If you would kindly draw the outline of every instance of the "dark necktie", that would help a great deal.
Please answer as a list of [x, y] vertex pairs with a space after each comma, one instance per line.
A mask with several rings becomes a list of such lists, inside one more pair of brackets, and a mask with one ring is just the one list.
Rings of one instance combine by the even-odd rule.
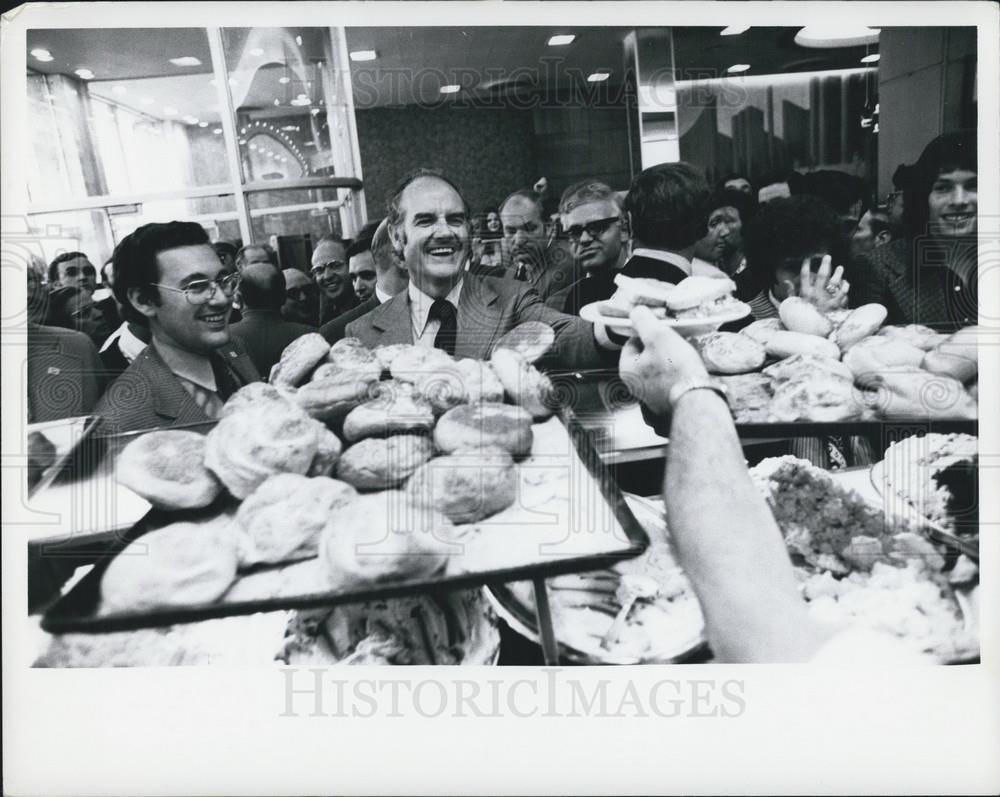
[[210, 356], [210, 360], [215, 378], [216, 384], [216, 391], [220, 398], [223, 402], [227, 401], [230, 396], [243, 386], [240, 381], [218, 353], [214, 353]]
[[457, 332], [457, 320], [455, 307], [445, 299], [436, 299], [432, 304], [429, 315], [429, 319], [436, 319], [440, 321], [440, 326], [435, 338], [434, 344], [435, 348], [441, 349], [453, 356], [455, 351]]
[[521, 281], [526, 281], [528, 276], [528, 269], [526, 264], [522, 262], [518, 262], [515, 273], [515, 279]]

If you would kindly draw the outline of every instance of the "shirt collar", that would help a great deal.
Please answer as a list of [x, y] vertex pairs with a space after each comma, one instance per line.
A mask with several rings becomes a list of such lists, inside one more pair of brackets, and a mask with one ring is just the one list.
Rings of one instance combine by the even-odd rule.
[[217, 389], [215, 377], [210, 360], [207, 356], [184, 350], [162, 340], [154, 340], [154, 345], [157, 351], [167, 366], [175, 375], [215, 393]]
[[692, 266], [691, 262], [679, 254], [662, 250], [657, 250], [640, 247], [633, 250], [633, 256], [650, 258], [669, 263], [678, 267], [687, 275], [691, 275], [692, 271]]
[[[412, 280], [408, 287], [408, 295], [410, 300], [411, 318], [416, 336], [421, 334], [426, 326], [431, 306], [435, 300], [419, 289]], [[457, 309], [459, 302], [463, 280], [459, 280], [445, 298]]]
[[384, 291], [376, 283], [375, 292], [376, 297], [380, 304], [383, 304], [392, 298], [393, 294], [390, 294]]

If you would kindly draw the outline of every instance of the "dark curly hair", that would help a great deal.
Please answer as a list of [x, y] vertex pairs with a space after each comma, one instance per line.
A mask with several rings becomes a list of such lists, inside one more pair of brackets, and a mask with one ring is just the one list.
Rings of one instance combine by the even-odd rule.
[[777, 271], [789, 261], [797, 261], [819, 251], [830, 253], [835, 264], [846, 263], [847, 243], [840, 217], [836, 211], [822, 200], [811, 195], [799, 195], [771, 200], [760, 207], [754, 219], [743, 230], [744, 253], [748, 268], [760, 277], [762, 288], [775, 284]]
[[963, 130], [938, 136], [929, 143], [916, 163], [905, 170], [900, 176], [904, 198], [903, 213], [903, 224], [905, 236], [910, 241], [927, 233], [929, 213], [928, 198], [935, 180], [939, 175], [958, 170], [978, 171], [976, 130]]

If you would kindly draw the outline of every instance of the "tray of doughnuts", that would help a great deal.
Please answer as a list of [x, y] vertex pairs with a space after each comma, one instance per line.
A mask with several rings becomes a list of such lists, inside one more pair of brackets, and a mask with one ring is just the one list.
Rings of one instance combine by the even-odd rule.
[[290, 347], [289, 363], [276, 365], [271, 384], [251, 384], [230, 397], [216, 423], [207, 428], [158, 430], [130, 437], [118, 456], [115, 477], [122, 486], [143, 496], [153, 507], [141, 521], [111, 539], [95, 567], [45, 612], [41, 626], [51, 633], [121, 631], [281, 609], [311, 609], [589, 570], [640, 555], [649, 542], [593, 448], [591, 437], [569, 410], [561, 409], [551, 381], [531, 363], [543, 346], [532, 348], [521, 336], [512, 347], [496, 351], [494, 361], [457, 360], [439, 350], [401, 344], [371, 351], [352, 338], [324, 348], [315, 339]]

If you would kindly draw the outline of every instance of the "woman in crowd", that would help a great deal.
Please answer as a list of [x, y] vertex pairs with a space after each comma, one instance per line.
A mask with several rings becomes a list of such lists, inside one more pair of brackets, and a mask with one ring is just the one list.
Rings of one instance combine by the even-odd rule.
[[888, 307], [888, 324], [920, 323], [946, 331], [976, 324], [978, 312], [977, 223], [977, 155], [975, 131], [962, 131], [938, 136], [925, 149], [916, 163], [900, 175], [903, 186], [903, 238], [873, 250], [868, 257], [859, 260], [857, 270], [861, 277], [852, 296], [853, 304], [878, 302]]
[[760, 293], [762, 285], [756, 274], [747, 268], [743, 250], [743, 227], [753, 218], [754, 202], [750, 195], [738, 190], [726, 189], [713, 195], [708, 222], [708, 234], [696, 245], [695, 258], [713, 264], [737, 284], [737, 297], [744, 302]]

